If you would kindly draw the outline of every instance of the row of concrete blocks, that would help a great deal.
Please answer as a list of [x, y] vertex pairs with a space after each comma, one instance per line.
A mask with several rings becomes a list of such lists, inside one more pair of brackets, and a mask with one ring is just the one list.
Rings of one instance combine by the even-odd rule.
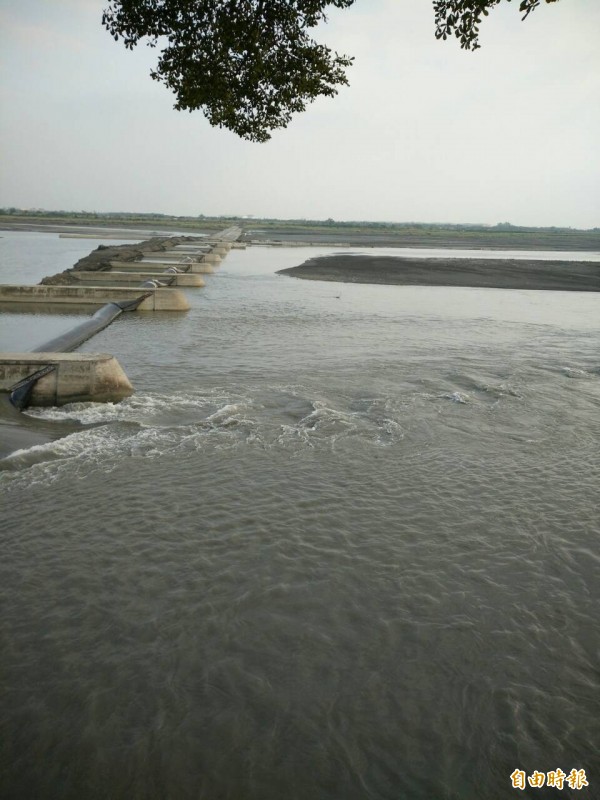
[[[93, 233], [89, 234], [73, 233], [60, 233], [58, 238], [77, 239], [104, 240], [122, 240], [136, 242], [140, 242], [140, 236], [135, 236], [131, 234], [103, 233]], [[229, 243], [233, 249], [246, 249], [246, 244], [234, 241]], [[218, 244], [222, 241], [208, 238], [204, 238], [202, 244]], [[197, 245], [187, 245], [194, 248]]]
[[[71, 306], [99, 306], [111, 301], [133, 299], [140, 296], [140, 287], [123, 287], [122, 283], [138, 283], [149, 278], [171, 278], [174, 274], [164, 271], [174, 265], [174, 259], [191, 258], [193, 263], [179, 265], [189, 272], [174, 273], [178, 286], [204, 286], [201, 275], [211, 273], [231, 247], [230, 243], [218, 243], [210, 252], [176, 248], [164, 254], [165, 262], [114, 263], [122, 272], [107, 271], [72, 273], [84, 285], [87, 281], [97, 285], [55, 286], [40, 285], [30, 286], [0, 286], [0, 303], [19, 303], [19, 309], [26, 310], [30, 305], [35, 311], [45, 306], [53, 307], [57, 304]], [[1, 353], [0, 358], [0, 391], [10, 391], [17, 383], [43, 368], [52, 368], [35, 382], [30, 401], [32, 406], [52, 406], [75, 402], [117, 402], [133, 394], [133, 386], [116, 358], [109, 354], [67, 353]], [[190, 306], [185, 294], [178, 289], [157, 288], [140, 305], [137, 311], [187, 311]]]
[[[203, 274], [211, 274], [231, 248], [230, 243], [221, 243], [212, 247], [210, 251], [178, 247], [160, 254], [161, 261], [147, 258], [137, 262], [111, 262], [111, 271], [71, 272], [71, 278], [78, 285], [0, 285], [0, 306], [19, 304], [19, 309], [24, 311], [45, 309], [50, 310], [53, 305], [80, 306], [99, 306], [114, 300], [130, 300], [140, 295], [139, 285], [147, 280], [163, 278], [173, 286], [198, 287], [204, 286]], [[137, 311], [187, 311], [191, 307], [185, 294], [177, 288], [155, 288], [147, 298], [138, 306]], [[170, 268], [187, 270], [183, 272], [168, 273]]]

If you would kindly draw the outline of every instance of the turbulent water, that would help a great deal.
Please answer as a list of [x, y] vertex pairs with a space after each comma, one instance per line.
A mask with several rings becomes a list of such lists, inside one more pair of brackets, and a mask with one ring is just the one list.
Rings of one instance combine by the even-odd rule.
[[[273, 273], [331, 249], [256, 249], [232, 252], [203, 290], [186, 290], [194, 308], [186, 315], [126, 314], [81, 349], [116, 354], [137, 389], [134, 397], [118, 405], [83, 404], [30, 412], [28, 426], [66, 432], [64, 438], [22, 448], [0, 462], [4, 518], [1, 565], [2, 641], [1, 783], [7, 798], [119, 800], [412, 800], [599, 796], [598, 620], [600, 440], [600, 298], [595, 294], [328, 284], [294, 280]], [[512, 789], [510, 776], [517, 767], [527, 773], [586, 769], [588, 789]], [[48, 338], [43, 319], [36, 329], [40, 342]], [[9, 322], [15, 338], [22, 315]]]

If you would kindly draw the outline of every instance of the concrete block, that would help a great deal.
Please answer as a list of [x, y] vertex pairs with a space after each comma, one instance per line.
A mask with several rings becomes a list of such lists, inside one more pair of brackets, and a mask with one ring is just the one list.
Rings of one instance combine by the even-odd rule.
[[0, 285], [0, 304], [28, 305], [39, 303], [47, 307], [52, 305], [73, 306], [93, 306], [98, 307], [110, 302], [133, 300], [145, 292], [151, 291], [150, 295], [138, 306], [137, 311], [187, 311], [191, 307], [184, 293], [177, 289], [165, 288], [151, 290], [119, 286], [85, 286], [39, 285]]
[[57, 365], [53, 371], [39, 379], [34, 387], [30, 402], [31, 406], [52, 406], [75, 402], [93, 401], [98, 402], [117, 402], [133, 394], [133, 387], [116, 358], [109, 354], [67, 353], [0, 353], [0, 391], [7, 392], [17, 383], [49, 364]]
[[[109, 271], [75, 271], [71, 272], [71, 278], [74, 283], [80, 283], [103, 286], [109, 284], [125, 284], [131, 286], [139, 286], [148, 279], [155, 279], [168, 281], [173, 280], [169, 285], [173, 287], [179, 286], [196, 287], [205, 287], [205, 282], [199, 274], [183, 273], [169, 273], [164, 270], [160, 271], [152, 270], [142, 272], [126, 271], [121, 272], [114, 270]], [[137, 265], [139, 270], [141, 265]]]
[[147, 254], [146, 258], [150, 259], [154, 259], [161, 262], [170, 263], [178, 263], [183, 261], [187, 258], [191, 258], [192, 260], [210, 263], [220, 263], [222, 257], [218, 253], [208, 252], [208, 251], [196, 254], [192, 254], [178, 253], [172, 251], [168, 252], [152, 254]]
[[173, 262], [155, 262], [146, 260], [138, 262], [110, 262], [115, 270], [122, 272], [138, 272], [151, 273], [153, 277], [157, 274], [162, 274], [167, 269], [174, 266], [183, 268], [188, 266], [191, 268], [183, 274], [210, 274], [214, 273], [216, 265], [195, 262], [190, 265], [184, 265]]

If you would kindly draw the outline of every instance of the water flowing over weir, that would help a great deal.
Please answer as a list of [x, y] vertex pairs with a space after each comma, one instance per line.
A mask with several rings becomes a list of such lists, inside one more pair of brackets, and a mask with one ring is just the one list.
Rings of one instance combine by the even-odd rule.
[[[5, 525], [0, 535], [0, 598], [2, 605], [0, 779], [7, 798], [183, 800], [399, 800], [511, 798], [511, 773], [586, 770], [589, 788], [553, 792], [557, 797], [590, 798], [596, 796], [598, 739], [598, 507], [600, 432], [599, 296], [592, 293], [534, 292], [314, 283], [273, 274], [331, 249], [230, 251], [218, 276], [191, 297], [187, 315], [131, 314], [80, 346], [79, 357], [98, 349], [118, 354], [137, 392], [120, 403], [81, 403], [29, 410], [24, 420], [72, 427], [61, 440], [22, 446], [0, 464]], [[526, 788], [523, 797], [552, 797], [551, 790]]]

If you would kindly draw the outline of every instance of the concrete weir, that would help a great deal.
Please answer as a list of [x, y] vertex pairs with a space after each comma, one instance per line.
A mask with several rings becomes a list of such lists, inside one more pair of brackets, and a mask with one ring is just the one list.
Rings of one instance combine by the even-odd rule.
[[78, 233], [60, 233], [58, 238], [85, 239], [116, 240], [124, 240], [138, 242], [144, 238], [142, 234], [137, 235], [131, 234], [127, 235], [108, 231], [101, 233], [90, 233], [86, 234]]
[[190, 237], [155, 238], [132, 245], [99, 247], [68, 270], [45, 278], [38, 285], [0, 285], [0, 306], [20, 311], [95, 310], [90, 318], [28, 353], [0, 353], [0, 390], [8, 393], [13, 406], [22, 411], [28, 406], [55, 406], [77, 401], [117, 402], [133, 393], [133, 387], [115, 357], [108, 354], [69, 353], [110, 324], [124, 312], [149, 311], [188, 311], [190, 307], [187, 297], [178, 287], [198, 287], [206, 285], [201, 275], [213, 273], [241, 233], [240, 228], [232, 227], [222, 232], [224, 240], [202, 243]]
[[174, 273], [152, 270], [140, 270], [142, 265], [136, 264], [138, 271], [118, 271], [113, 269], [109, 271], [73, 272], [71, 278], [74, 283], [101, 285], [108, 284], [112, 285], [121, 284], [140, 286], [143, 282], [150, 279], [163, 281], [170, 286], [193, 287], [205, 287], [205, 281], [200, 275], [187, 273]]
[[[219, 265], [215, 263], [193, 262], [189, 263], [149, 261], [144, 260], [140, 262], [136, 262], [118, 263], [118, 269], [122, 271], [136, 270], [151, 271], [163, 274], [165, 270], [174, 267], [181, 270], [187, 274], [212, 274]], [[112, 262], [113, 268], [117, 268], [117, 262]]]
[[173, 248], [164, 252], [168, 254], [189, 254], [207, 252], [223, 256], [227, 255], [231, 248], [228, 246], [213, 245], [206, 249], [192, 246], [178, 245]]
[[165, 251], [167, 252], [153, 254], [149, 253], [144, 256], [142, 260], [153, 259], [171, 264], [184, 263], [189, 260], [205, 263], [219, 264], [222, 260], [222, 256], [216, 253], [209, 252], [191, 253], [186, 254], [180, 253], [176, 253], [172, 251]]
[[50, 371], [35, 381], [28, 404], [35, 406], [55, 406], [73, 402], [117, 402], [133, 394], [133, 387], [116, 358], [109, 354], [65, 353], [0, 353], [0, 391], [11, 392], [17, 385], [45, 367], [51, 367]]
[[190, 309], [190, 305], [184, 293], [177, 289], [166, 288], [150, 289], [146, 290], [115, 285], [103, 286], [41, 285], [0, 285], [0, 304], [33, 304], [38, 303], [46, 305], [52, 304], [82, 306], [100, 306], [108, 302], [134, 300], [147, 291], [148, 295], [137, 307], [136, 311], [186, 311]]

